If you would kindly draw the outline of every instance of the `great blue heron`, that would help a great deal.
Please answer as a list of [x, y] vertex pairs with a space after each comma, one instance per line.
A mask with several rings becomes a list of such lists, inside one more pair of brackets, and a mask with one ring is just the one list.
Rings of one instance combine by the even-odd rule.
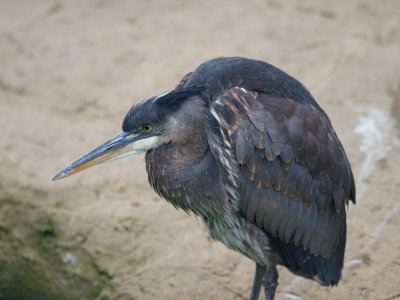
[[276, 265], [283, 265], [297, 275], [314, 280], [323, 285], [336, 285], [341, 278], [346, 240], [346, 206], [351, 199], [355, 204], [355, 186], [352, 171], [344, 150], [326, 114], [300, 82], [273, 66], [264, 62], [237, 57], [213, 59], [202, 64], [194, 71], [183, 78], [176, 88], [132, 107], [125, 117], [122, 127], [123, 132], [67, 167], [52, 179], [60, 179], [97, 164], [134, 154], [145, 152], [146, 167], [150, 184], [156, 192], [176, 207], [195, 214], [201, 217], [210, 236], [256, 262], [256, 269], [250, 299], [258, 299], [262, 283], [266, 299], [274, 299], [278, 276]]

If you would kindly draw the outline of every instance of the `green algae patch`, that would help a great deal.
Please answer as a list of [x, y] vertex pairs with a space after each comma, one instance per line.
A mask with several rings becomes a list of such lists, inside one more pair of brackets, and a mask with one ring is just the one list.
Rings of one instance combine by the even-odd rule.
[[62, 228], [53, 215], [38, 205], [44, 197], [49, 197], [46, 193], [37, 189], [21, 188], [12, 194], [0, 185], [0, 299], [62, 299], [108, 299], [102, 294], [113, 289], [111, 283], [112, 276], [98, 266], [93, 256], [83, 249], [80, 244], [73, 241], [65, 241]]

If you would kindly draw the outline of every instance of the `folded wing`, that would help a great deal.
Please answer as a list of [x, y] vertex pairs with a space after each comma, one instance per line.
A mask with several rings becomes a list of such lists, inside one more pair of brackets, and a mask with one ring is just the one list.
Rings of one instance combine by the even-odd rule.
[[317, 107], [290, 99], [273, 97], [254, 91], [247, 91], [238, 87], [225, 92], [212, 104], [208, 117], [207, 128], [211, 150], [224, 167], [234, 162], [238, 166], [227, 171], [227, 176], [230, 180], [232, 187], [238, 186], [237, 205], [245, 218], [263, 228], [267, 233], [285, 243], [298, 246], [316, 256], [320, 255], [324, 258], [329, 258], [337, 249], [339, 244], [344, 248], [345, 243], [339, 243], [344, 234], [346, 218], [345, 204], [350, 200], [355, 200], [355, 191], [353, 175], [345, 153], [325, 113]]

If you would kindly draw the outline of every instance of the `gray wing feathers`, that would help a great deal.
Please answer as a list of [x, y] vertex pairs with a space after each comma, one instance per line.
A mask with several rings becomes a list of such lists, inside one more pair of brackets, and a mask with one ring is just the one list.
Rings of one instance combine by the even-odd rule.
[[[350, 167], [343, 149], [327, 117], [315, 107], [300, 103], [290, 99], [275, 99], [259, 92], [257, 100], [251, 93], [235, 88], [220, 96], [218, 105], [220, 106], [218, 118], [222, 133], [225, 126], [223, 120], [234, 120], [234, 124], [229, 124], [230, 134], [220, 138], [228, 139], [236, 156], [239, 166], [240, 188], [240, 208], [244, 216], [273, 235], [287, 242], [293, 242], [316, 255], [330, 256], [336, 248], [344, 227], [345, 217], [345, 203], [354, 198], [354, 183]], [[230, 116], [222, 116], [230, 110]], [[233, 134], [232, 129], [236, 130]]]
[[248, 131], [252, 129], [250, 126], [250, 122], [248, 120], [244, 120], [240, 126], [238, 132], [236, 142], [236, 150], [238, 162], [241, 164], [245, 164], [251, 156], [253, 154], [254, 146], [250, 139], [250, 134]]

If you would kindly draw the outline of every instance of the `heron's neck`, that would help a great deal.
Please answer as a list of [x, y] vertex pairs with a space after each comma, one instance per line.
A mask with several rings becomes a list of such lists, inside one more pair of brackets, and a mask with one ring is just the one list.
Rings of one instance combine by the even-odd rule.
[[215, 160], [208, 147], [208, 143], [203, 141], [195, 146], [192, 142], [185, 146], [173, 144], [166, 144], [156, 148], [146, 153], [146, 165], [149, 181], [152, 187], [164, 198], [175, 206], [181, 208], [186, 211], [192, 211], [196, 214], [201, 216], [210, 217], [214, 215], [221, 215], [218, 212], [230, 210], [229, 204]]

